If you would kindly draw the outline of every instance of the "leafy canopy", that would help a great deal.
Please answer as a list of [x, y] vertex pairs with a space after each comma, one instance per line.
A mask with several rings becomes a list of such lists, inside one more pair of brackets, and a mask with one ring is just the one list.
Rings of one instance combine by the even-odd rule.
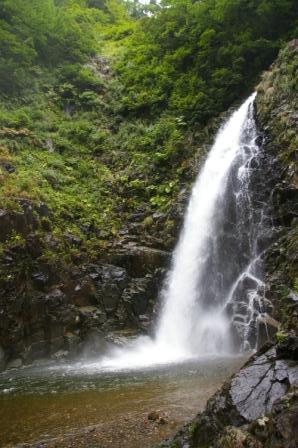
[[154, 14], [141, 19], [136, 32], [132, 35], [125, 58], [120, 62], [118, 69], [126, 88], [123, 111], [128, 114], [147, 114], [152, 117], [166, 109], [186, 116], [188, 120], [204, 122], [209, 118], [226, 109], [232, 102], [241, 97], [252, 87], [260, 72], [270, 64], [276, 55], [282, 41], [294, 37], [297, 30], [298, 4], [296, 0], [164, 0]]

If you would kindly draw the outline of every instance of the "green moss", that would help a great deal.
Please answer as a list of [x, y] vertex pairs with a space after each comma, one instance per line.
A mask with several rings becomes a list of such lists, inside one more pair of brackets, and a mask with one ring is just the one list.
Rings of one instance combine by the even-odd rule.
[[[273, 293], [272, 299], [275, 307], [276, 318], [281, 322], [283, 331], [277, 336], [281, 338], [288, 332], [292, 330], [297, 331], [297, 302], [292, 299], [293, 292], [297, 292], [297, 266], [298, 232], [297, 220], [294, 216], [294, 205], [291, 205], [291, 194], [297, 187], [295, 175], [295, 153], [298, 143], [296, 130], [295, 117], [297, 108], [298, 58], [298, 50], [297, 41], [291, 41], [280, 53], [276, 61], [269, 71], [263, 75], [262, 81], [258, 87], [259, 94], [257, 98], [257, 115], [260, 125], [266, 129], [268, 139], [266, 149], [272, 153], [274, 157], [278, 158], [283, 172], [281, 182], [277, 187], [286, 195], [289, 190], [289, 195], [284, 202], [284, 196], [277, 194], [275, 204], [277, 216], [284, 231], [277, 243], [280, 254], [268, 263], [267, 270], [274, 278], [271, 288]], [[288, 216], [285, 223], [284, 216], [288, 214], [293, 216], [290, 221]]]
[[298, 139], [292, 116], [297, 107], [297, 95], [298, 75], [298, 57], [297, 46], [292, 42], [281, 51], [275, 64], [273, 69], [265, 73], [258, 88], [260, 94], [257, 98], [257, 106], [259, 119], [262, 124], [270, 127], [270, 136], [272, 143], [280, 148], [278, 155], [284, 164], [288, 164], [292, 162], [293, 155], [297, 147]]
[[143, 227], [146, 228], [150, 228], [153, 224], [153, 220], [152, 216], [149, 216], [145, 218], [143, 222]]
[[278, 331], [276, 334], [276, 339], [278, 343], [280, 343], [284, 341], [287, 337], [288, 335], [289, 334], [284, 331]]
[[192, 437], [198, 429], [198, 424], [196, 422], [192, 422], [189, 427], [189, 432], [191, 435]]

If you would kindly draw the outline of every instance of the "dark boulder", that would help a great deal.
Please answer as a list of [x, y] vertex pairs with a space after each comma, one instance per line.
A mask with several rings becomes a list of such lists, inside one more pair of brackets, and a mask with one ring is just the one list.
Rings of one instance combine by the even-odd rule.
[[277, 355], [279, 357], [293, 360], [298, 361], [298, 336], [293, 333], [286, 336], [283, 340], [279, 342], [276, 349]]
[[118, 306], [122, 293], [127, 285], [128, 281], [128, 278], [126, 270], [120, 267], [111, 265], [103, 265], [100, 271], [99, 275], [99, 279], [96, 279], [97, 289], [97, 295], [100, 301], [103, 305], [106, 312], [111, 313], [115, 312]]
[[[292, 390], [298, 387], [298, 363], [287, 357], [281, 359], [277, 356], [275, 346], [265, 348], [249, 360], [237, 374], [228, 382], [208, 401], [205, 411], [197, 416], [191, 423], [187, 425], [172, 439], [159, 446], [164, 447], [174, 446], [180, 448], [188, 444], [190, 448], [213, 447], [256, 447], [263, 446], [252, 429], [263, 416], [277, 413], [277, 403]], [[291, 353], [295, 345], [295, 341], [289, 339], [287, 353]], [[248, 440], [255, 441], [254, 444], [248, 444]], [[295, 426], [288, 429], [289, 435]], [[286, 448], [292, 445], [279, 445]], [[273, 437], [273, 430], [270, 436]]]
[[132, 277], [141, 277], [154, 270], [158, 267], [162, 267], [166, 266], [169, 262], [170, 258], [170, 253], [165, 251], [142, 246], [135, 245], [131, 245], [122, 247], [116, 254], [112, 256], [112, 262], [119, 266], [123, 266]]
[[39, 210], [44, 214], [49, 212], [46, 205], [42, 203], [36, 204], [28, 200], [21, 199], [17, 202], [19, 202], [20, 211], [0, 210], [0, 242], [3, 242], [14, 232], [21, 235], [23, 237], [27, 237], [31, 233], [38, 229], [40, 223], [40, 219]]

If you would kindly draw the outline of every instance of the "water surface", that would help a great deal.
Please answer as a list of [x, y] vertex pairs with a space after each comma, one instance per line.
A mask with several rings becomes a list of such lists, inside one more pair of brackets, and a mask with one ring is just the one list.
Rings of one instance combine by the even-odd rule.
[[[67, 366], [29, 367], [0, 374], [0, 445], [4, 447], [14, 446], [19, 443], [29, 443], [47, 439], [57, 438], [42, 446], [90, 446], [131, 448], [146, 447], [174, 433], [177, 428], [203, 408], [207, 400], [215, 391], [243, 362], [243, 358], [234, 358], [197, 360], [182, 364], [163, 366], [134, 371], [105, 372], [85, 369], [81, 366]], [[148, 420], [148, 414], [154, 410], [166, 418], [166, 424], [159, 424]], [[65, 438], [65, 434], [73, 435]], [[81, 431], [88, 426], [88, 430]]]

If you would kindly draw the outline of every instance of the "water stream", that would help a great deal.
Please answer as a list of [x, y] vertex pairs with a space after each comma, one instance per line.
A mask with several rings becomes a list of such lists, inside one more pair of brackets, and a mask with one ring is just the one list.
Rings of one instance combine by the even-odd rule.
[[259, 235], [262, 228], [263, 206], [255, 207], [250, 186], [251, 176], [258, 161], [257, 133], [253, 115], [253, 104], [256, 94], [252, 94], [231, 116], [219, 131], [213, 145], [193, 187], [181, 234], [172, 259], [172, 265], [161, 293], [163, 304], [154, 338], [141, 337], [125, 348], [115, 349], [97, 363], [98, 367], [108, 369], [134, 368], [172, 362], [178, 362], [200, 356], [213, 355], [226, 355], [245, 350], [253, 349], [256, 341], [257, 319], [261, 311], [261, 297], [263, 285], [260, 261]]

